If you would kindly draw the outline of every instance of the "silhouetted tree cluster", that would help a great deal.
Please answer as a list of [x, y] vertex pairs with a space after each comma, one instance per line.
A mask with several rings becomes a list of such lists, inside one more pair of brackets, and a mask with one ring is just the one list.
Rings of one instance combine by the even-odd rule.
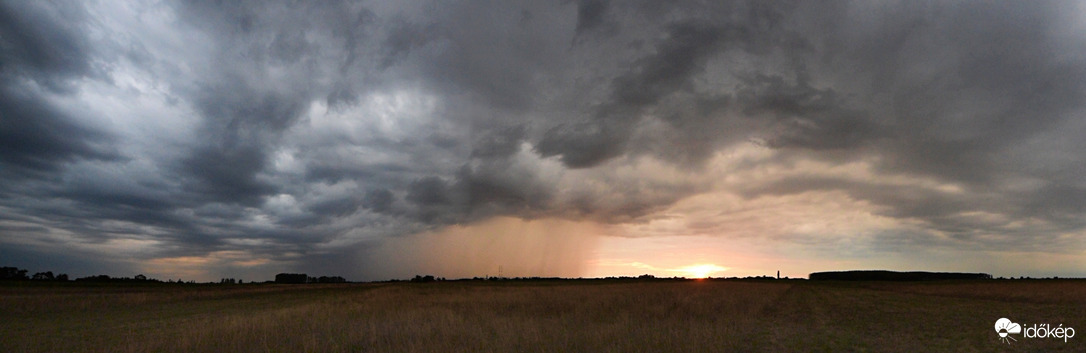
[[636, 277], [630, 276], [611, 276], [602, 278], [602, 280], [610, 280], [633, 281], [665, 280], [685, 280], [685, 277], [681, 277], [659, 278], [649, 274], [644, 274]]
[[240, 281], [233, 278], [222, 278], [219, 283], [222, 284], [235, 284], [240, 283]]
[[816, 272], [810, 274], [809, 279], [814, 280], [864, 281], [919, 281], [942, 280], [971, 280], [992, 279], [991, 274], [981, 273], [963, 273], [923, 272], [919, 271], [909, 272], [900, 272], [879, 270], [863, 271]]
[[[531, 277], [503, 277], [491, 276], [489, 277], [477, 277], [469, 278], [455, 279], [455, 281], [468, 281], [466, 280], [475, 281], [543, 281], [566, 280], [574, 280], [572, 279], [557, 277], [537, 277], [539, 276]], [[439, 281], [447, 281], [447, 279], [443, 277], [436, 279]]]
[[415, 277], [411, 279], [411, 282], [422, 283], [434, 282], [437, 279], [433, 276], [431, 275], [419, 276], [421, 275], [416, 275]]
[[286, 284], [302, 284], [307, 283], [309, 277], [305, 274], [278, 273], [275, 277], [275, 283]]
[[46, 281], [68, 281], [68, 274], [61, 274], [54, 276], [53, 271], [39, 272], [35, 273], [31, 276], [27, 275], [29, 271], [25, 269], [21, 269], [14, 267], [2, 267], [0, 270], [0, 280], [23, 280]]
[[83, 277], [75, 279], [75, 281], [82, 282], [163, 282], [157, 279], [149, 278], [142, 274], [139, 274], [133, 277], [112, 277], [102, 274], [104, 275], [99, 275]]
[[2, 267], [0, 270], [0, 280], [28, 280], [29, 278], [27, 275], [27, 270], [14, 267]]
[[320, 283], [347, 283], [346, 279], [340, 276], [327, 276], [313, 277], [303, 274], [280, 273], [276, 275], [274, 283], [289, 284]]
[[89, 276], [77, 278], [76, 277], [75, 281], [80, 282], [108, 282], [114, 279], [107, 275], [97, 275], [95, 276]]
[[321, 276], [316, 279], [317, 284], [318, 283], [347, 283], [346, 279], [340, 276]]

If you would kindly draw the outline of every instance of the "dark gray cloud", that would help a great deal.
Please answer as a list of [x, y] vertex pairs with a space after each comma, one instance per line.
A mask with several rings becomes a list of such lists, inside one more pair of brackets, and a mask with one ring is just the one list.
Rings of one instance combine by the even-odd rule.
[[736, 100], [742, 105], [740, 112], [748, 118], [770, 120], [774, 133], [766, 138], [767, 145], [773, 148], [792, 148], [814, 150], [855, 149], [887, 135], [886, 127], [880, 125], [879, 121], [867, 115], [867, 113], [849, 108], [847, 103], [832, 89], [817, 89], [812, 87], [802, 77], [794, 84], [787, 83], [782, 76], [759, 76], [745, 80], [737, 94]]
[[88, 57], [91, 51], [87, 40], [82, 36], [85, 32], [82, 26], [86, 15], [82, 8], [72, 3], [44, 3], [4, 2], [0, 7], [0, 45], [2, 59], [0, 63], [0, 71], [8, 84], [15, 84], [18, 79], [23, 78], [32, 80], [37, 84], [55, 90], [66, 89], [67, 80], [90, 73], [94, 68]]
[[367, 192], [363, 200], [363, 206], [378, 213], [387, 213], [391, 211], [394, 200], [394, 195], [387, 189], [375, 189]]
[[[688, 118], [683, 113], [669, 114], [674, 107], [661, 104], [663, 100], [708, 96], [710, 101], [722, 98], [720, 93], [699, 91], [694, 81], [704, 75], [707, 62], [712, 59], [727, 60], [725, 55], [738, 53], [762, 55], [778, 49], [791, 58], [793, 52], [804, 51], [807, 47], [803, 38], [782, 27], [783, 12], [770, 4], [752, 3], [715, 9], [689, 9], [688, 17], [666, 23], [660, 29], [662, 35], [652, 38], [655, 47], [645, 55], [633, 60], [625, 72], [612, 78], [609, 84], [611, 95], [607, 101], [598, 106], [587, 121], [560, 125], [549, 130], [536, 147], [542, 156], [559, 156], [567, 166], [575, 168], [592, 167], [624, 153], [629, 149], [627, 145], [643, 115], [657, 113], [663, 119], [674, 123]], [[728, 17], [706, 16], [698, 10], [715, 10]], [[692, 132], [701, 126], [690, 124], [679, 129]], [[712, 114], [704, 114], [697, 117], [703, 119], [720, 119]]]
[[3, 122], [0, 126], [0, 158], [6, 178], [48, 177], [47, 172], [55, 172], [62, 164], [81, 159], [114, 159], [118, 157], [109, 145], [110, 136], [105, 132], [82, 123], [54, 105], [48, 98], [53, 93], [66, 93], [70, 91], [70, 81], [93, 74], [94, 69], [89, 58], [91, 50], [82, 34], [85, 13], [78, 6], [50, 3], [3, 2], [0, 6], [0, 83], [0, 109], [3, 113]]
[[7, 86], [0, 88], [0, 108], [4, 113], [4, 123], [0, 128], [0, 161], [5, 166], [3, 174], [9, 175], [9, 178], [36, 176], [41, 172], [55, 171], [64, 163], [82, 159], [110, 160], [119, 158], [109, 145], [110, 137], [108, 133], [83, 125], [51, 106], [48, 102], [28, 91], [26, 86], [20, 87]]
[[514, 154], [518, 151], [520, 144], [526, 136], [527, 130], [527, 126], [522, 126], [499, 127], [478, 132], [479, 136], [473, 144], [472, 148], [471, 157], [489, 160], [507, 158]]
[[579, 36], [596, 29], [605, 23], [607, 10], [610, 4], [607, 0], [585, 0], [578, 2], [577, 9], [577, 18], [575, 32], [577, 36]]
[[[714, 192], [738, 195], [748, 200], [835, 191], [872, 206], [869, 212], [912, 228], [872, 230], [881, 247], [1019, 245], [1040, 251], [1064, 249], [1083, 228], [1085, 123], [1086, 35], [1077, 3], [960, 3], [776, 2], [678, 3], [589, 1], [559, 3], [247, 2], [103, 5], [72, 2], [0, 2], [0, 251], [20, 253], [9, 258], [58, 257], [60, 247], [82, 255], [66, 263], [82, 263], [95, 253], [144, 261], [203, 256], [224, 271], [330, 270], [329, 262], [348, 262], [381, 239], [502, 216], [630, 224], [647, 222], [686, 197]], [[766, 149], [771, 157], [734, 163], [724, 172], [714, 163], [750, 145]], [[715, 181], [757, 170], [788, 170], [724, 189]], [[811, 164], [827, 169], [863, 165], [865, 177], [802, 169]]]
[[194, 180], [189, 188], [190, 191], [204, 195], [211, 200], [249, 205], [257, 205], [262, 201], [262, 197], [275, 192], [274, 186], [256, 180], [256, 174], [265, 168], [267, 155], [259, 146], [228, 146], [219, 148], [213, 147], [198, 148], [187, 158], [182, 163], [182, 172], [192, 175]]

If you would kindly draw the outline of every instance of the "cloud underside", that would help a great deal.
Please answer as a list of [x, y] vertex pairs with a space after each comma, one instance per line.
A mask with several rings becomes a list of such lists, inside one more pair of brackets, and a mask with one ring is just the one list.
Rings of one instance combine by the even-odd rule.
[[561, 3], [433, 4], [389, 2], [107, 4], [3, 2], [0, 10], [0, 244], [14, 252], [83, 254], [87, 258], [123, 255], [157, 269], [201, 265], [228, 268], [335, 268], [327, 263], [358, 262], [386, 239], [497, 219], [548, 220], [606, 225], [605, 234], [634, 237], [684, 235], [730, 237], [826, 247], [828, 252], [908, 253], [917, 249], [1024, 249], [1041, 252], [1080, 252], [1086, 210], [1084, 89], [1086, 73], [1086, 10], [1072, 2], [991, 4], [979, 3], [916, 4], [744, 2], [714, 4], [586, 1]]

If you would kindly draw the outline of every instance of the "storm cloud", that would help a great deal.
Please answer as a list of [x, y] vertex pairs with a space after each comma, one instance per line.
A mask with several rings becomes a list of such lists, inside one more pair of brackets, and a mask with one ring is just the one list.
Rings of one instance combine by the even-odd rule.
[[[382, 279], [400, 272], [366, 265], [397, 258], [385, 244], [426, 234], [467, 234], [459, 227], [484, 224], [481, 229], [515, 229], [513, 220], [559, 222], [567, 232], [588, 223], [597, 235], [634, 238], [689, 235], [763, 241], [847, 254], [891, 253], [906, 259], [920, 249], [1080, 254], [1086, 251], [1086, 156], [1086, 8], [1075, 2], [724, 2], [585, 1], [561, 2], [382, 2], [378, 1], [97, 3], [0, 1], [0, 248], [8, 259], [48, 259], [58, 267], [149, 272], [165, 277], [269, 276], [278, 271], [322, 271], [355, 279]], [[819, 208], [860, 215], [864, 222], [822, 224]], [[1069, 273], [1086, 275], [1081, 263]]]

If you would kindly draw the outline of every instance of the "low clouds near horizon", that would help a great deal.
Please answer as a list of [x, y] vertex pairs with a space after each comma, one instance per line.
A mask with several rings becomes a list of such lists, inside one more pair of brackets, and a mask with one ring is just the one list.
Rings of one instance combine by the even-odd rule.
[[403, 278], [422, 272], [453, 278], [491, 275], [503, 263], [510, 276], [626, 275], [649, 268], [677, 268], [688, 251], [739, 275], [765, 274], [782, 267], [799, 276], [818, 269], [879, 268], [990, 272], [996, 275], [1086, 276], [1086, 75], [1086, 7], [1078, 2], [666, 2], [626, 1], [500, 2], [136, 2], [0, 1], [0, 257], [6, 265], [87, 275], [144, 273], [165, 279], [270, 278], [277, 272], [305, 272], [361, 279]]

